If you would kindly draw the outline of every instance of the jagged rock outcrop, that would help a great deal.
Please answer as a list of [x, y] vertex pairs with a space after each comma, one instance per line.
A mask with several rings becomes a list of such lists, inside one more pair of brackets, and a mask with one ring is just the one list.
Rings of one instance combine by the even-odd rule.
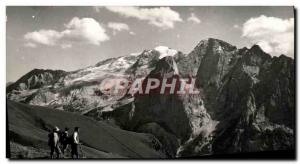
[[7, 88], [7, 92], [10, 92], [14, 90], [27, 90], [40, 88], [40, 87], [48, 85], [52, 85], [59, 81], [61, 77], [63, 77], [66, 73], [65, 71], [59, 70], [48, 70], [38, 69], [34, 69], [22, 77], [14, 83], [8, 86]]
[[39, 88], [46, 87], [50, 88], [59, 87], [55, 84], [58, 84], [62, 79], [62, 77], [66, 75], [66, 72], [61, 70], [52, 70], [34, 69], [22, 77], [14, 83], [10, 85], [6, 88], [7, 96], [10, 99], [16, 101], [28, 103], [35, 95], [36, 92]]
[[147, 76], [150, 72], [155, 66], [155, 65], [159, 59], [160, 53], [154, 50], [144, 50], [139, 56], [139, 57], [135, 63], [126, 70], [126, 73], [135, 77], [143, 77]]

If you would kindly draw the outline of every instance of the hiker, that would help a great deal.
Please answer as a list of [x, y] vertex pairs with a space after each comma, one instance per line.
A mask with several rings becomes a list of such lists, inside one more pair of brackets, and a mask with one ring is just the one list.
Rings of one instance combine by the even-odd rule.
[[59, 129], [60, 128], [56, 127], [52, 130], [54, 131], [48, 135], [48, 144], [50, 147], [50, 158], [54, 158], [54, 152], [55, 152], [57, 156], [55, 157], [58, 159], [61, 152], [59, 146]]
[[79, 141], [79, 133], [78, 135], [79, 131], [79, 127], [75, 127], [74, 129], [74, 133], [73, 133], [72, 137], [71, 150], [72, 148], [71, 154], [71, 156], [73, 159], [75, 154], [75, 158], [79, 158], [78, 151], [78, 145], [80, 144]]
[[62, 154], [65, 155], [65, 151], [68, 147], [69, 141], [69, 133], [68, 132], [69, 128], [67, 126], [64, 131], [64, 132], [61, 133], [60, 142], [62, 146]]

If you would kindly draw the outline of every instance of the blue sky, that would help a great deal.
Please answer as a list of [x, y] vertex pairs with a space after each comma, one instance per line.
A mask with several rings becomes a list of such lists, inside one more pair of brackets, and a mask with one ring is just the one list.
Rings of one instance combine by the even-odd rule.
[[31, 7], [7, 7], [7, 31], [6, 35], [7, 51], [7, 81], [15, 81], [26, 73], [35, 68], [54, 69], [59, 69], [70, 71], [85, 67], [96, 63], [107, 58], [125, 55], [136, 52], [140, 52], [146, 49], [152, 49], [160, 45], [166, 46], [183, 52], [188, 53], [196, 46], [199, 41], [209, 37], [216, 38], [226, 41], [240, 48], [245, 46], [249, 47], [254, 44], [259, 44], [267, 52], [274, 56], [277, 56], [283, 53], [289, 56], [293, 57], [293, 48], [294, 12], [293, 7], [198, 7], [195, 6], [179, 7], [92, 7], [88, 6], [82, 7]]

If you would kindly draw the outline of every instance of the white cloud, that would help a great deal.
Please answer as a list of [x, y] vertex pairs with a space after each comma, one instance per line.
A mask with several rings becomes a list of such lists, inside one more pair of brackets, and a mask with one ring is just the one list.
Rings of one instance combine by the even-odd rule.
[[201, 23], [201, 20], [193, 13], [192, 12], [190, 16], [187, 20], [189, 21], [197, 24]]
[[[97, 21], [92, 18], [83, 18], [81, 19], [77, 17], [72, 18], [69, 23], [65, 24], [65, 28], [63, 31], [47, 30], [41, 30], [32, 32], [28, 32], [28, 33], [24, 35], [24, 39], [29, 43], [37, 45], [38, 44], [46, 45], [50, 46], [59, 45], [64, 48], [71, 47], [73, 43], [77, 42], [82, 43], [95, 45], [99, 45], [102, 42], [109, 40], [109, 36], [107, 35], [105, 30]], [[64, 46], [61, 45], [64, 44]]]
[[274, 56], [278, 56], [282, 54], [289, 55], [287, 56], [294, 57], [294, 18], [287, 19], [283, 19], [275, 17], [267, 17], [262, 15], [258, 17], [251, 18], [244, 23], [242, 30], [243, 32], [242, 36], [248, 38], [252, 43], [260, 45], [264, 51]]
[[38, 46], [36, 44], [29, 42], [24, 44], [25, 47], [36, 48]]
[[129, 30], [129, 26], [128, 25], [124, 23], [114, 22], [109, 22], [108, 25], [108, 27], [114, 30], [118, 31]]
[[113, 31], [114, 36], [116, 33], [116, 32], [125, 31], [129, 31], [129, 29], [130, 29], [128, 25], [124, 23], [114, 22], [109, 22], [108, 25], [108, 27], [112, 29]]
[[100, 44], [100, 42], [106, 41], [110, 39], [106, 33], [106, 31], [95, 19], [91, 18], [85, 18], [79, 19], [81, 18], [74, 17], [69, 23], [65, 25], [66, 28], [68, 28], [61, 33], [64, 35], [64, 39], [69, 39], [72, 41], [83, 41], [91, 44], [98, 45]]
[[55, 45], [55, 44], [62, 36], [62, 34], [61, 33], [54, 30], [42, 30], [38, 31], [30, 32], [24, 35], [25, 40], [26, 40], [32, 43], [37, 43], [45, 45]]
[[174, 27], [174, 23], [177, 22], [181, 22], [182, 20], [179, 13], [175, 11], [168, 7], [147, 8], [133, 7], [106, 7], [109, 11], [117, 13], [125, 17], [131, 17], [136, 18], [140, 20], [143, 20], [148, 21], [149, 24], [165, 29], [175, 28]]

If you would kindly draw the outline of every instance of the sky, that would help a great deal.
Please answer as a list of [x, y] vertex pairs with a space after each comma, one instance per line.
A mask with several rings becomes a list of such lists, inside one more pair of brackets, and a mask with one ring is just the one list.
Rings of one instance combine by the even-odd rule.
[[108, 58], [126, 55], [133, 53], [141, 52], [146, 49], [153, 49], [158, 46], [166, 46], [183, 52], [188, 54], [201, 40], [209, 38], [215, 38], [223, 40], [240, 48], [247, 47], [257, 44], [261, 46], [263, 50], [273, 56], [277, 56], [284, 54], [293, 58], [294, 56], [294, 7], [243, 7], [169, 6], [135, 7], [131, 6], [123, 7], [119, 6], [107, 7], [86, 6], [66, 7], [60, 7], [56, 6], [48, 7], [8, 6], [6, 10], [6, 81], [9, 82], [15, 81], [31, 70], [36, 68], [45, 69], [61, 69], [67, 71], [72, 71], [92, 65], [100, 61]]

